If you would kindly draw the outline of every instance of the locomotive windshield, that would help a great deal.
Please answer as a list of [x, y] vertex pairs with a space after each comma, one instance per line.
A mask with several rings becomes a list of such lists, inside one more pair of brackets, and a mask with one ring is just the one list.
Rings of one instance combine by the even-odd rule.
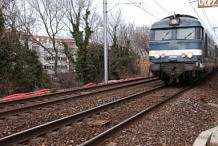
[[195, 37], [195, 28], [178, 28], [177, 31], [177, 39], [194, 39]]
[[194, 39], [201, 38], [201, 30], [200, 28], [190, 27], [192, 28], [188, 27], [190, 28], [180, 28], [166, 29], [162, 29], [152, 30], [151, 33], [151, 40], [157, 40], [155, 41], [166, 40], [170, 40], [174, 39], [175, 40], [179, 40]]
[[172, 30], [170, 29], [166, 30], [155, 30], [154, 37], [155, 40], [167, 40], [172, 39]]

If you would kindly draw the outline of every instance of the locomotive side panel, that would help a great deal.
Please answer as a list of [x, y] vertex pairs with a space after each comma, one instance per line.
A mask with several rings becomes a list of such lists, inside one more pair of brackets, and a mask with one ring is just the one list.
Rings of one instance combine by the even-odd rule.
[[215, 68], [218, 69], [218, 47], [216, 45], [215, 48]]

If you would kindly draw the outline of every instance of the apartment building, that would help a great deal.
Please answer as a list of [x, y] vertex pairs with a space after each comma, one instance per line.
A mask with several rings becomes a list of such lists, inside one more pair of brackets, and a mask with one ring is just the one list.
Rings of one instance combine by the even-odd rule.
[[[51, 40], [49, 37], [45, 36], [34, 35], [31, 39], [30, 44], [30, 48], [35, 51], [36, 51], [39, 57], [40, 62], [42, 63], [43, 67], [47, 72], [50, 76], [54, 75], [54, 68], [55, 60], [54, 55], [55, 57], [55, 51]], [[58, 56], [57, 58], [58, 62], [57, 67], [57, 71], [60, 73], [69, 73], [70, 70], [74, 70], [66, 55], [65, 56], [63, 42], [67, 44], [70, 52], [73, 56], [74, 58], [77, 48], [77, 47], [74, 39], [62, 39], [56, 38], [55, 41], [55, 46], [58, 52]], [[54, 56], [50, 55], [53, 54]]]

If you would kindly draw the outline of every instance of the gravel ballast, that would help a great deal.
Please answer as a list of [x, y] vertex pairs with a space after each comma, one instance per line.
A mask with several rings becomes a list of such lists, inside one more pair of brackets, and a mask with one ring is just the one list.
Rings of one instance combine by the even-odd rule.
[[116, 134], [111, 138], [105, 141], [102, 145], [125, 146], [129, 145], [146, 146], [191, 146], [195, 140], [201, 132], [214, 127], [218, 125], [218, 108], [213, 105], [218, 105], [218, 89], [217, 91], [218, 83], [218, 73], [211, 79], [189, 91], [185, 93], [180, 97], [152, 113], [141, 118], [141, 120], [135, 122], [128, 128], [124, 129]]

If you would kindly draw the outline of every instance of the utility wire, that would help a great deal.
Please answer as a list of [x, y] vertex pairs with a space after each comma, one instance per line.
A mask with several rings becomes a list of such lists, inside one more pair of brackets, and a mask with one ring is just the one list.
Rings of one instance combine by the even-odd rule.
[[[124, 4], [129, 5], [130, 5], [130, 4], [130, 3], [107, 3], [110, 4], [114, 4], [114, 6], [108, 10], [108, 12], [115, 8], [116, 6]], [[134, 2], [135, 6], [137, 4], [142, 4], [144, 2]], [[131, 2], [131, 4], [131, 6], [132, 4]]]
[[161, 9], [168, 15], [172, 14], [164, 7], [158, 2], [155, 0], [152, 1]]
[[150, 6], [148, 5], [150, 4], [146, 3], [147, 8], [145, 9], [149, 9], [155, 13], [159, 16], [163, 17], [164, 16], [165, 16], [163, 13], [159, 12], [158, 11], [154, 9]]
[[159, 20], [159, 18], [153, 14], [152, 13], [152, 12], [147, 11], [147, 10], [140, 6], [135, 4], [135, 3], [129, 0], [126, 0], [130, 2], [130, 4], [139, 8], [150, 15]]
[[[205, 11], [206, 10], [202, 10], [202, 12], [204, 16], [207, 21], [210, 28], [211, 28], [213, 33], [214, 33], [216, 39], [217, 37], [217, 36], [214, 29], [213, 28], [209, 19]], [[205, 23], [203, 22], [199, 14], [191, 3], [193, 3], [193, 1], [189, 0], [188, 1], [189, 3], [192, 8], [197, 15], [200, 20], [205, 27], [206, 27]]]
[[209, 25], [212, 29], [213, 32], [215, 36], [216, 39], [217, 37], [215, 30], [214, 28], [213, 30], [213, 27], [204, 9], [202, 9], [202, 12]]
[[194, 11], [203, 25], [204, 26], [206, 27], [205, 23], [202, 21], [201, 17], [198, 13], [194, 7], [190, 2], [190, 0], [187, 0]]
[[145, 9], [138, 5], [140, 5], [145, 2], [133, 2], [129, 0], [126, 1], [129, 1], [129, 3], [107, 3], [110, 4], [115, 4], [113, 7], [108, 10], [108, 12], [115, 8], [115, 7], [119, 5], [124, 4], [137, 7], [141, 9], [150, 15], [156, 18], [156, 19], [160, 19], [158, 17], [153, 14], [151, 14], [153, 13]]
[[202, 12], [210, 27], [212, 28], [212, 26], [210, 21], [204, 9], [202, 9]]

